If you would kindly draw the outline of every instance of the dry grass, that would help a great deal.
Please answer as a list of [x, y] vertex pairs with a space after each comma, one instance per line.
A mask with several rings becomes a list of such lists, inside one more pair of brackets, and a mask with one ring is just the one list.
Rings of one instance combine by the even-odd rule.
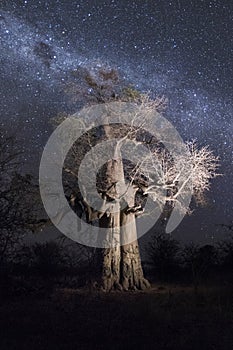
[[105, 294], [97, 292], [91, 294], [88, 290], [60, 289], [45, 297], [23, 297], [2, 301], [0, 308], [1, 350], [26, 349], [40, 350], [45, 349], [67, 350], [72, 349], [78, 350], [91, 349], [147, 349], [166, 350], [170, 349], [189, 350], [199, 349], [212, 350], [231, 349], [233, 345], [233, 299], [232, 288], [220, 287], [209, 288], [201, 287], [197, 296], [191, 287], [166, 285], [154, 287], [149, 291], [138, 293], [113, 293]]

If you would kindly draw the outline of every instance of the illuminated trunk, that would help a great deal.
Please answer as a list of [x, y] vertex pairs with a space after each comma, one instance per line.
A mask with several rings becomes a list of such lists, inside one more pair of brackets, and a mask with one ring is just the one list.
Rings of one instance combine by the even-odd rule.
[[[121, 277], [120, 275], [121, 284], [124, 290], [143, 290], [150, 287], [149, 283], [144, 277], [141, 261], [139, 247], [137, 239], [137, 234], [135, 213], [131, 213], [125, 214], [124, 211], [121, 215], [121, 239], [122, 244], [121, 249]], [[132, 242], [124, 245], [124, 243], [125, 240]]]
[[120, 243], [120, 218], [119, 216], [120, 212], [116, 213], [108, 215], [110, 216], [104, 215], [99, 221], [100, 227], [104, 227], [106, 231], [106, 240], [111, 243], [114, 239], [115, 246], [111, 248], [102, 249], [102, 258], [101, 265], [102, 263], [101, 276], [101, 286], [105, 291], [109, 291], [112, 289], [121, 289], [120, 282], [120, 262], [121, 258]]
[[[104, 216], [100, 221], [100, 226], [106, 227], [106, 223], [108, 226], [107, 233], [110, 239], [115, 236], [115, 242], [119, 242], [112, 248], [106, 248], [102, 250], [102, 263], [101, 282], [101, 286], [104, 291], [117, 290], [142, 290], [150, 287], [149, 282], [144, 278], [137, 238], [136, 223], [135, 214], [131, 213], [127, 214], [119, 211], [119, 213], [115, 213], [108, 217]], [[133, 238], [135, 239], [130, 243], [124, 244], [124, 241]]]
[[[101, 286], [103, 290], [108, 291], [113, 289], [124, 290], [139, 290], [147, 288], [150, 286], [149, 282], [144, 278], [143, 274], [137, 237], [136, 221], [135, 214], [131, 208], [135, 207], [135, 197], [136, 191], [133, 186], [129, 186], [126, 194], [122, 196], [126, 188], [124, 178], [123, 163], [118, 150], [115, 154], [114, 159], [108, 162], [106, 172], [106, 178], [107, 188], [111, 188], [106, 193], [107, 198], [114, 199], [112, 206], [114, 213], [106, 214], [99, 220], [100, 227], [106, 228], [106, 239], [110, 242], [114, 241], [114, 247], [110, 248], [106, 248], [102, 250], [102, 263]], [[123, 196], [125, 207], [121, 208], [121, 200]]]

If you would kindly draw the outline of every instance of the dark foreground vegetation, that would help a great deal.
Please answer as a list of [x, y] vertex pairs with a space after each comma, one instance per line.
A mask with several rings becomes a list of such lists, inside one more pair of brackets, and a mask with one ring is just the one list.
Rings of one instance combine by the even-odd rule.
[[152, 289], [142, 292], [118, 292], [104, 293], [95, 288], [94, 282], [96, 269], [95, 258], [95, 251], [77, 245], [71, 246], [54, 242], [50, 242], [28, 246], [21, 246], [2, 260], [0, 280], [0, 350], [26, 349], [40, 350], [45, 349], [156, 349], [160, 350], [173, 349], [185, 350], [202, 349], [210, 350], [231, 349], [233, 345], [233, 244], [231, 239], [220, 243], [216, 246], [208, 245], [202, 247], [192, 244], [181, 246], [178, 242], [166, 235], [157, 234], [146, 248], [144, 267], [146, 276], [152, 283]]
[[22, 295], [16, 298], [1, 300], [0, 310], [1, 350], [24, 349], [40, 350], [45, 349], [132, 349], [178, 349], [182, 350], [197, 349], [231, 349], [233, 342], [233, 288], [229, 286], [213, 287], [201, 287], [197, 296], [192, 288], [183, 286], [163, 285], [158, 284], [149, 291], [136, 293], [129, 291], [126, 295], [119, 292], [107, 293], [96, 292], [92, 293], [85, 289], [80, 290], [70, 289], [56, 289], [43, 295]]

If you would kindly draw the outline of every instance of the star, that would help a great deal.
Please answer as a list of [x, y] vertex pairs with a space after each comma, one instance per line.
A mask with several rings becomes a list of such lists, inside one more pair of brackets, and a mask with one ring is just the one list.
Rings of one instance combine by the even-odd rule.
[[[217, 180], [210, 197], [215, 208], [197, 214], [201, 226], [213, 232], [216, 222], [226, 222], [232, 219], [233, 198], [229, 194], [229, 184], [232, 184], [233, 148], [232, 142], [233, 126], [232, 118], [233, 112], [233, 67], [231, 58], [233, 50], [232, 31], [232, 3], [226, 0], [192, 2], [170, 1], [119, 2], [101, 0], [96, 3], [72, 0], [68, 2], [57, 0], [46, 2], [31, 0], [21, 2], [5, 2], [0, 13], [1, 55], [1, 86], [0, 97], [1, 125], [10, 132], [17, 130], [20, 143], [25, 151], [26, 167], [38, 172], [40, 154], [52, 129], [50, 119], [61, 112], [74, 113], [80, 107], [77, 103], [70, 101], [66, 93], [66, 87], [73, 83], [80, 83], [82, 72], [108, 65], [119, 70], [123, 80], [133, 85], [143, 92], [150, 91], [153, 97], [164, 95], [170, 100], [165, 116], [177, 129], [183, 139], [196, 139], [201, 145], [209, 144], [214, 153], [220, 157], [222, 178]], [[183, 231], [190, 231], [184, 224]], [[192, 240], [195, 233], [191, 230]]]

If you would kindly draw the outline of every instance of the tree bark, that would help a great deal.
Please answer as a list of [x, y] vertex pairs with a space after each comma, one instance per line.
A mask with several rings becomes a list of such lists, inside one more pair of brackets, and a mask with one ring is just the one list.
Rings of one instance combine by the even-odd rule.
[[[109, 291], [113, 289], [122, 290], [142, 290], [150, 286], [149, 282], [144, 278], [137, 238], [136, 219], [136, 212], [133, 208], [135, 207], [135, 195], [138, 188], [130, 184], [125, 184], [123, 163], [120, 152], [120, 143], [117, 143], [114, 154], [113, 159], [108, 161], [103, 177], [106, 190], [104, 194], [109, 201], [108, 205], [112, 211], [106, 212], [99, 220], [100, 227], [106, 228], [106, 240], [111, 243], [114, 239], [114, 247], [102, 249], [102, 263], [101, 284], [102, 290]], [[108, 138], [111, 137], [111, 129], [107, 124], [105, 128], [105, 133]], [[123, 202], [124, 207], [121, 208]]]
[[138, 242], [136, 241], [132, 243], [121, 247], [121, 283], [123, 290], [142, 290], [146, 289], [150, 287], [150, 283], [144, 277], [140, 256]]
[[121, 290], [120, 281], [120, 262], [121, 258], [120, 243], [120, 222], [119, 211], [116, 213], [112, 213], [108, 215], [106, 213], [99, 221], [100, 227], [104, 227], [106, 230], [106, 240], [111, 243], [114, 239], [114, 247], [102, 249], [102, 261], [101, 282], [101, 288], [105, 291], [109, 291], [113, 289], [117, 289]]
[[114, 247], [102, 249], [102, 261], [101, 288], [105, 291], [109, 291], [113, 289], [118, 290], [143, 290], [150, 287], [149, 282], [144, 278], [139, 249], [137, 238], [136, 217], [136, 211], [132, 205], [134, 204], [136, 190], [133, 188], [129, 188], [124, 199], [127, 203], [126, 208], [120, 209], [120, 202], [115, 202], [110, 209], [114, 209], [115, 212], [105, 213], [99, 221], [100, 227], [104, 227], [106, 230], [106, 239], [109, 243], [114, 242]]
[[[131, 213], [127, 215], [119, 212], [115, 214], [111, 214], [111, 217], [103, 216], [100, 225], [106, 228], [106, 224], [108, 224], [107, 234], [110, 240], [113, 236], [117, 244], [112, 248], [106, 248], [102, 250], [101, 288], [105, 291], [116, 290], [143, 290], [150, 287], [149, 282], [144, 277], [141, 261], [139, 247], [136, 234], [137, 233], [136, 229], [135, 214]], [[131, 243], [121, 245], [123, 242], [133, 238], [135, 240]]]
[[[141, 261], [139, 247], [137, 238], [136, 217], [135, 219], [136, 214], [131, 212], [127, 212], [125, 209], [121, 214], [121, 244], [122, 242], [121, 251], [121, 279], [120, 277], [121, 284], [124, 290], [143, 290], [150, 287], [149, 283], [144, 277]], [[133, 242], [131, 243], [125, 243], [127, 242]]]

